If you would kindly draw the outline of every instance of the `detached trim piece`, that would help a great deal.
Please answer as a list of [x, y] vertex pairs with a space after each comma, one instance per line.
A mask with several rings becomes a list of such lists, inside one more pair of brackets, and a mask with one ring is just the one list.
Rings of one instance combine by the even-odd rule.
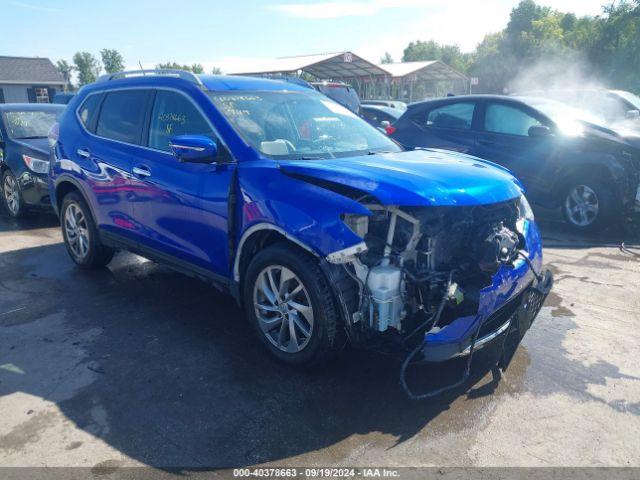
[[352, 246], [329, 254], [326, 258], [327, 262], [334, 264], [340, 264], [347, 263], [352, 260], [354, 256], [367, 250], [367, 246], [365, 242], [360, 243]]

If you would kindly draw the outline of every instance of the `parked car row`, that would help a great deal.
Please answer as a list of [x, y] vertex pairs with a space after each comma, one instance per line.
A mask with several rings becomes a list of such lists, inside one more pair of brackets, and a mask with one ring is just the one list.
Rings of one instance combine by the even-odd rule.
[[[306, 86], [264, 79], [200, 75], [183, 72], [148, 72], [144, 75], [113, 74], [79, 90], [50, 131], [50, 157], [47, 162], [43, 119], [52, 120], [61, 112], [53, 107], [32, 106], [15, 120], [10, 106], [3, 107], [3, 176], [17, 180], [17, 191], [11, 181], [4, 200], [26, 206], [26, 186], [47, 180], [49, 192], [34, 194], [34, 205], [49, 202], [61, 219], [62, 234], [70, 258], [81, 268], [102, 268], [119, 249], [132, 251], [209, 282], [238, 299], [262, 344], [277, 358], [290, 364], [319, 363], [349, 342], [366, 347], [385, 344], [403, 358], [402, 385], [413, 396], [404, 378], [408, 365], [418, 361], [439, 362], [460, 356], [471, 362], [474, 352], [499, 339], [515, 348], [539, 310], [552, 285], [552, 275], [543, 268], [540, 235], [520, 183], [505, 169], [486, 161], [445, 150], [407, 150], [356, 115]], [[37, 148], [26, 137], [43, 142]]]
[[581, 111], [553, 100], [531, 97], [476, 95], [467, 95], [411, 104], [401, 118], [386, 130], [392, 138], [407, 148], [435, 148], [451, 150], [490, 160], [507, 168], [514, 173], [526, 189], [528, 198], [534, 203], [542, 206], [561, 209], [569, 225], [579, 230], [599, 229], [628, 216], [634, 216], [640, 209], [640, 138], [631, 134], [622, 134], [599, 124], [597, 119]]
[[2, 198], [9, 214], [13, 217], [22, 217], [29, 209], [34, 210], [52, 209], [48, 189], [49, 155], [48, 133], [64, 110], [64, 106], [49, 104], [1, 104], [0, 109], [0, 173]]

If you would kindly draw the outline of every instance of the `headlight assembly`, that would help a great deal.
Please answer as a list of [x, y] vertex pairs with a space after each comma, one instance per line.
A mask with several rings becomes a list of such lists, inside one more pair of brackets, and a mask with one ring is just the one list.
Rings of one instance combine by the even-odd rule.
[[23, 154], [22, 156], [23, 160], [29, 169], [30, 170], [36, 173], [44, 174], [48, 173], [49, 167], [49, 161], [35, 158]]

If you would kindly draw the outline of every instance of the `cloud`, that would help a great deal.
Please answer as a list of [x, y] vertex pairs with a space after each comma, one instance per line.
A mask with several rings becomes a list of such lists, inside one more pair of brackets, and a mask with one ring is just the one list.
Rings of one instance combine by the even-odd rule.
[[374, 15], [385, 9], [425, 6], [425, 2], [418, 0], [372, 0], [368, 1], [355, 1], [333, 2], [307, 3], [294, 3], [268, 6], [268, 8], [292, 17], [312, 19], [320, 19], [337, 18], [353, 16], [367, 16]]
[[47, 12], [61, 12], [62, 10], [57, 8], [44, 6], [20, 1], [11, 1], [10, 4], [14, 6], [27, 9], [40, 11]]

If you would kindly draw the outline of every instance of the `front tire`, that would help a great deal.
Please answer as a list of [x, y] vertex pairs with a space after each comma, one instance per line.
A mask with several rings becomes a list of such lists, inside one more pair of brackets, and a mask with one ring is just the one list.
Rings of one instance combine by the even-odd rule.
[[20, 218], [24, 216], [26, 212], [26, 207], [23, 200], [22, 195], [18, 181], [10, 170], [6, 170], [2, 176], [2, 197], [7, 211], [12, 218]]
[[60, 217], [64, 242], [70, 257], [80, 268], [95, 269], [106, 266], [114, 256], [114, 250], [103, 245], [100, 240], [99, 234], [89, 208], [83, 198], [73, 191], [65, 196], [62, 204]]
[[615, 198], [612, 187], [598, 179], [585, 177], [583, 178], [576, 178], [567, 184], [562, 197], [562, 207], [563, 215], [570, 227], [577, 231], [600, 231], [615, 220], [617, 211]]
[[317, 264], [310, 256], [294, 247], [284, 243], [271, 246], [259, 252], [250, 263], [245, 276], [243, 297], [245, 312], [259, 339], [271, 354], [284, 363], [297, 365], [312, 365], [324, 362], [340, 347], [339, 318], [334, 298], [327, 280]]

